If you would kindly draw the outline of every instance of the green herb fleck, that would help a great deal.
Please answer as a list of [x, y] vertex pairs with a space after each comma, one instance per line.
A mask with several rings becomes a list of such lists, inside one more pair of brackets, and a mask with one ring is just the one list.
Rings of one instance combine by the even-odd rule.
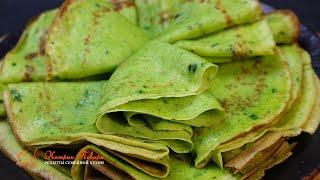
[[16, 66], [16, 63], [12, 63], [12, 66]]
[[277, 91], [276, 87], [275, 89], [274, 87], [272, 90], [272, 93], [276, 93]]
[[256, 114], [252, 114], [251, 113], [250, 118], [254, 120], [258, 119], [258, 116]]
[[87, 89], [86, 88], [84, 95], [85, 98], [88, 98], [90, 95], [90, 91]]
[[219, 45], [219, 43], [214, 43], [216, 44], [212, 44], [211, 47], [214, 47]]
[[176, 14], [174, 17], [174, 19], [176, 19], [182, 15], [180, 14]]
[[140, 94], [144, 93], [144, 91], [140, 90], [136, 91]]
[[285, 35], [286, 33], [282, 31], [278, 32], [282, 35]]
[[166, 98], [162, 99], [162, 101], [166, 104], [168, 104], [168, 102]]
[[195, 173], [193, 177], [195, 178], [199, 177], [203, 175], [203, 172], [199, 171]]
[[148, 26], [144, 26], [143, 29], [148, 30], [152, 28]]
[[96, 7], [100, 8], [101, 6], [98, 4], [96, 4]]
[[82, 99], [82, 101], [81, 99], [75, 107], [77, 108], [80, 108], [84, 106], [86, 104], [86, 100], [85, 99]]
[[197, 64], [191, 64], [188, 66], [188, 70], [189, 72], [194, 74], [196, 72], [197, 68]]
[[16, 101], [21, 102], [22, 101], [22, 97], [23, 97], [16, 89], [12, 89], [10, 92], [13, 97], [13, 101]]

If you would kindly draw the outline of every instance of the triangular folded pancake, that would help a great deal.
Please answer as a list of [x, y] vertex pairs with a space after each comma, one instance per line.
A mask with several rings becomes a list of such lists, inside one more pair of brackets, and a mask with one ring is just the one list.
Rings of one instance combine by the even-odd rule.
[[215, 32], [231, 26], [255, 21], [263, 15], [259, 2], [255, 0], [208, 0], [204, 1], [200, 0], [191, 1], [183, 0], [153, 0], [147, 1], [141, 0], [137, 0], [136, 4], [138, 12], [139, 22], [139, 26], [149, 32], [149, 34], [159, 40], [172, 43], [181, 40], [191, 39], [203, 36], [213, 32]]
[[276, 10], [278, 11], [274, 11], [266, 16], [267, 21], [274, 36], [274, 40], [279, 44], [290, 44], [297, 41], [300, 34], [300, 23], [298, 18], [292, 11], [288, 10]]
[[197, 39], [190, 40], [178, 41], [175, 45], [179, 46], [207, 59], [211, 62], [216, 63], [226, 62], [234, 60], [245, 59], [249, 57], [259, 56], [266, 55], [270, 55], [274, 54], [275, 44], [273, 37], [268, 24], [266, 20], [262, 20], [251, 24], [244, 25], [237, 27], [233, 27], [224, 31], [220, 31]]
[[45, 63], [46, 59], [44, 49], [46, 38], [47, 32], [56, 14], [57, 10], [52, 10], [47, 12], [43, 13], [29, 23], [27, 27], [20, 38], [18, 43], [13, 50], [6, 54], [5, 58], [1, 61], [0, 74], [0, 83], [2, 84], [15, 83], [25, 81], [43, 81], [46, 76], [46, 72]]
[[96, 0], [85, 1], [79, 0], [66, 0], [60, 8], [50, 29], [48, 35], [45, 50], [48, 59], [47, 63], [48, 79], [76, 79], [114, 71], [117, 66], [148, 41], [147, 35], [135, 25], [130, 22], [120, 11], [118, 3], [114, 4], [106, 1]]
[[299, 22], [296, 16], [290, 11], [282, 11], [280, 10], [267, 16], [264, 19], [254, 23], [242, 25], [236, 27], [232, 27], [223, 31], [219, 31], [196, 39], [179, 41], [174, 44], [188, 50], [200, 56], [205, 57], [209, 62], [218, 63], [230, 62], [230, 61], [247, 59], [251, 57], [270, 55], [274, 55], [275, 44], [290, 43], [296, 42], [300, 32]]

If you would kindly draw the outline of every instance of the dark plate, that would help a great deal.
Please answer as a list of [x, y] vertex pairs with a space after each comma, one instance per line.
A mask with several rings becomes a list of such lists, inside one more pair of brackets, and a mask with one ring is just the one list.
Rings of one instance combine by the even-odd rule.
[[[320, 168], [320, 129], [318, 129], [316, 133], [312, 136], [304, 133], [296, 138], [292, 138], [291, 141], [298, 143], [292, 156], [284, 162], [267, 171], [264, 179], [280, 180], [287, 179], [293, 180], [301, 178]], [[312, 57], [312, 64], [318, 75], [320, 78], [320, 39], [318, 35], [305, 26], [301, 25], [302, 31], [299, 41], [300, 45], [308, 51]], [[30, 17], [36, 13], [40, 13], [42, 11], [56, 7], [63, 1], [61, 0], [28, 0], [28, 2], [24, 1], [19, 1], [24, 5], [20, 7], [24, 10], [17, 14], [25, 13], [25, 17]], [[15, 166], [15, 164], [9, 160], [0, 152], [0, 175], [6, 179], [33, 179], [22, 170]], [[8, 34], [4, 41], [0, 42], [0, 58], [16, 44], [21, 31], [16, 31]], [[273, 8], [264, 4], [264, 9], [270, 12]], [[1, 8], [1, 1], [0, 3], [0, 12], [8, 11], [9, 10]], [[21, 23], [21, 18], [16, 21], [9, 21], [13, 24], [19, 22]], [[9, 11], [14, 11], [16, 7], [10, 7]], [[31, 10], [26, 10], [29, 4]], [[20, 28], [21, 24], [16, 26]], [[1, 25], [0, 30], [3, 31]], [[14, 17], [9, 19], [14, 20]], [[10, 4], [9, 1], [5, 2]], [[24, 7], [25, 3], [27, 7]]]

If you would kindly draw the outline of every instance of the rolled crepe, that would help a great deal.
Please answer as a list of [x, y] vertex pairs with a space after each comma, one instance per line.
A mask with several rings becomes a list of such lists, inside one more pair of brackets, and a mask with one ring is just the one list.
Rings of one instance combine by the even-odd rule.
[[99, 0], [88, 1], [74, 0], [68, 0], [60, 7], [56, 17], [49, 31], [45, 48], [48, 59], [47, 63], [48, 79], [76, 79], [114, 71], [117, 66], [148, 41], [148, 38], [146, 34], [119, 12], [122, 8], [126, 6]]
[[290, 101], [291, 95], [291, 82], [287, 59], [286, 60], [280, 50], [276, 50], [276, 55], [263, 57], [259, 60], [253, 61], [248, 60], [239, 62], [228, 63], [221, 65], [218, 73], [210, 90], [222, 104], [226, 111], [225, 119], [219, 125], [214, 128], [198, 128], [194, 130], [193, 142], [195, 143], [194, 152], [197, 156], [195, 163], [197, 167], [203, 167], [211, 158], [222, 167], [222, 160], [217, 146], [231, 139], [244, 135], [249, 131], [253, 131], [262, 126], [273, 123], [276, 119], [285, 109]]
[[159, 40], [172, 43], [181, 40], [191, 39], [203, 36], [237, 24], [241, 24], [255, 21], [260, 18], [263, 14], [262, 10], [258, 1], [252, 0], [211, 0], [205, 1], [197, 0], [193, 1], [177, 0], [172, 1], [166, 0], [165, 1], [159, 0], [145, 1], [141, 0], [137, 0], [136, 3], [139, 19], [139, 26], [149, 32], [149, 34]]
[[197, 39], [178, 41], [175, 45], [179, 46], [207, 59], [209, 62], [218, 63], [229, 62], [235, 60], [247, 59], [250, 57], [269, 55], [274, 54], [275, 44], [292, 43], [296, 42], [300, 32], [300, 28], [298, 19], [292, 11], [284, 10], [279, 10], [269, 15], [263, 20], [251, 24], [238, 26], [239, 27], [232, 27], [224, 31], [220, 31]]
[[1, 61], [0, 74], [0, 83], [2, 84], [15, 83], [25, 81], [41, 81], [45, 80], [46, 74], [45, 62], [46, 58], [45, 57], [44, 46], [46, 41], [46, 37], [47, 31], [53, 20], [57, 11], [56, 10], [52, 10], [41, 14], [30, 22], [20, 38], [18, 43], [13, 50], [6, 54], [5, 58]]

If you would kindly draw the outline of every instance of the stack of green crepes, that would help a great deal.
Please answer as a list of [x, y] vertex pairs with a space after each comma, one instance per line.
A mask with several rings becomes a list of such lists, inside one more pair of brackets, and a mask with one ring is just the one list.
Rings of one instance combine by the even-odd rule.
[[[287, 139], [304, 131], [313, 134], [317, 128], [320, 118], [320, 83], [311, 66], [310, 57], [296, 42], [299, 35], [299, 22], [291, 11], [281, 10], [265, 15], [257, 0], [66, 0], [59, 9], [43, 13], [29, 23], [15, 48], [8, 53], [1, 62], [0, 80], [3, 97], [0, 111], [3, 119], [0, 123], [0, 150], [35, 178], [54, 179], [151, 179], [155, 178], [174, 179], [260, 179], [266, 170], [288, 158], [295, 144], [288, 144]], [[71, 161], [88, 160], [86, 153], [99, 156], [103, 163], [73, 164], [54, 164], [55, 158], [47, 155], [54, 151], [57, 156], [70, 155]]]

